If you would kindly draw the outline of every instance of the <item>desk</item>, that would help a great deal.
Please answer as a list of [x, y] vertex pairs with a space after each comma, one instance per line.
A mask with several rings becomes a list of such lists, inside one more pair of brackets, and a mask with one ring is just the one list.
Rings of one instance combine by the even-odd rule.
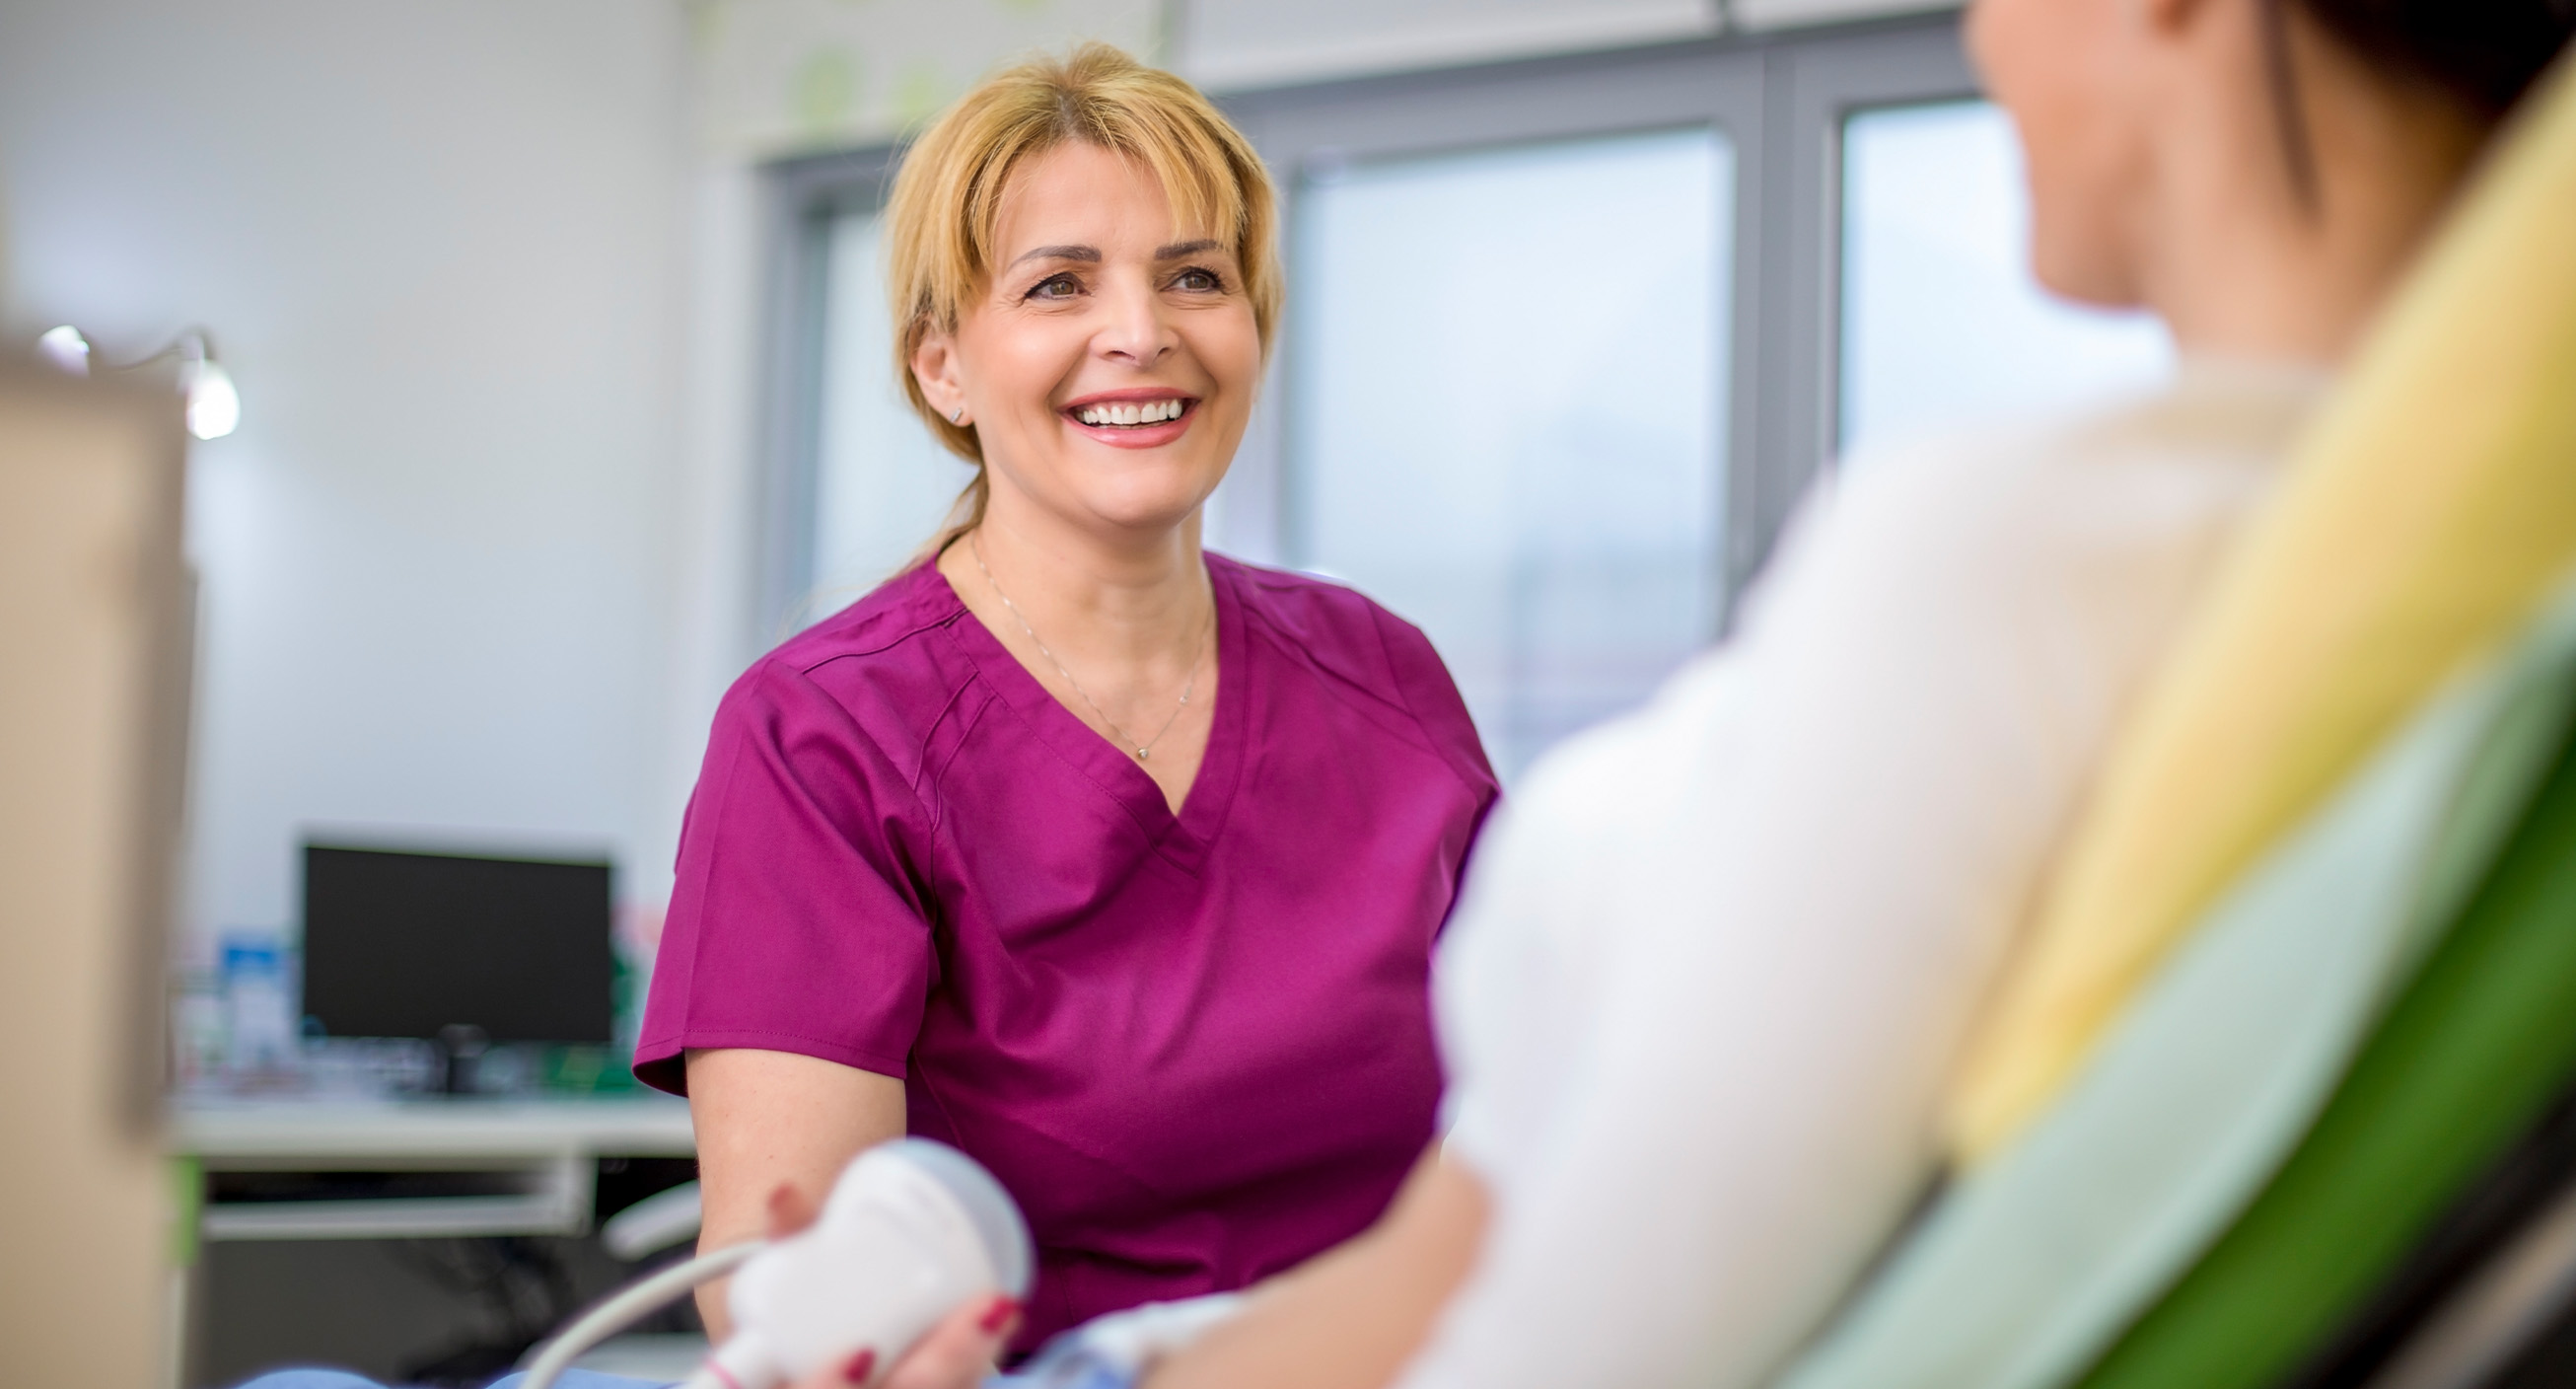
[[[348, 1239], [587, 1233], [591, 1223], [595, 1165], [601, 1157], [688, 1157], [695, 1153], [688, 1106], [677, 1098], [644, 1096], [531, 1100], [427, 1099], [404, 1101], [184, 1101], [171, 1112], [170, 1147], [174, 1155], [196, 1160], [210, 1177], [198, 1228], [207, 1240]], [[344, 1198], [323, 1194], [273, 1199], [223, 1199], [219, 1173], [309, 1178], [314, 1189], [327, 1194], [336, 1175], [362, 1174], [416, 1190], [448, 1189], [454, 1193]]]

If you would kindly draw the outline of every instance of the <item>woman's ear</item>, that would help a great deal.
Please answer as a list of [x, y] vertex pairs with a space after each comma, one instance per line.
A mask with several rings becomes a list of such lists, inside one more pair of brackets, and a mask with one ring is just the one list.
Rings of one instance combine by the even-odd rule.
[[914, 350], [910, 367], [925, 398], [940, 415], [961, 426], [966, 422], [966, 401], [953, 335], [934, 331], [924, 337]]

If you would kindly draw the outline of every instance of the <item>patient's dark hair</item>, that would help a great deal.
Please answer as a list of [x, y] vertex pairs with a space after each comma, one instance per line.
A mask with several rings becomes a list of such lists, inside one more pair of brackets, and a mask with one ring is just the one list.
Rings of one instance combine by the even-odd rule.
[[2314, 160], [2296, 90], [2286, 34], [2286, 7], [2293, 4], [2345, 49], [2390, 78], [2440, 91], [2470, 114], [2491, 124], [2501, 121], [2567, 43], [2576, 22], [2576, 0], [2259, 0], [2269, 83], [2293, 185], [2304, 205], [2314, 208], [2317, 196]]

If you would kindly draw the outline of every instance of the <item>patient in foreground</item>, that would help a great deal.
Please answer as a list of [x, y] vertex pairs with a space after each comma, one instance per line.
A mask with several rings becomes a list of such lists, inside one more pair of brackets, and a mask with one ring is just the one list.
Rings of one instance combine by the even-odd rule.
[[[2538, 0], [1978, 0], [1968, 20], [1976, 60], [2026, 143], [2039, 278], [2071, 299], [2152, 309], [2186, 358], [2169, 392], [2104, 414], [1855, 460], [1788, 536], [1738, 638], [1674, 682], [1652, 708], [1573, 744], [1539, 770], [1489, 840], [1441, 955], [1437, 1003], [1452, 1083], [1446, 1134], [1371, 1232], [1260, 1289], [1241, 1313], [1143, 1369], [1153, 1389], [1277, 1386], [1733, 1386], [1763, 1383], [1821, 1325], [1941, 1166], [1944, 1086], [2113, 730], [2240, 526], [2264, 503], [2285, 447], [2507, 113], [2566, 40], [2569, 9]], [[887, 1380], [903, 1389], [967, 1383], [985, 1348], [964, 1320], [947, 1325]]]

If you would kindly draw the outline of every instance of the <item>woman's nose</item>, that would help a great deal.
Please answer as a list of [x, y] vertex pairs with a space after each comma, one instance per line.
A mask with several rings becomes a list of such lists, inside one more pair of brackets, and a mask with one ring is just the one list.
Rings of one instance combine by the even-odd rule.
[[1145, 284], [1118, 285], [1101, 295], [1105, 318], [1093, 343], [1102, 355], [1150, 367], [1177, 345], [1178, 334], [1166, 316], [1161, 299]]

